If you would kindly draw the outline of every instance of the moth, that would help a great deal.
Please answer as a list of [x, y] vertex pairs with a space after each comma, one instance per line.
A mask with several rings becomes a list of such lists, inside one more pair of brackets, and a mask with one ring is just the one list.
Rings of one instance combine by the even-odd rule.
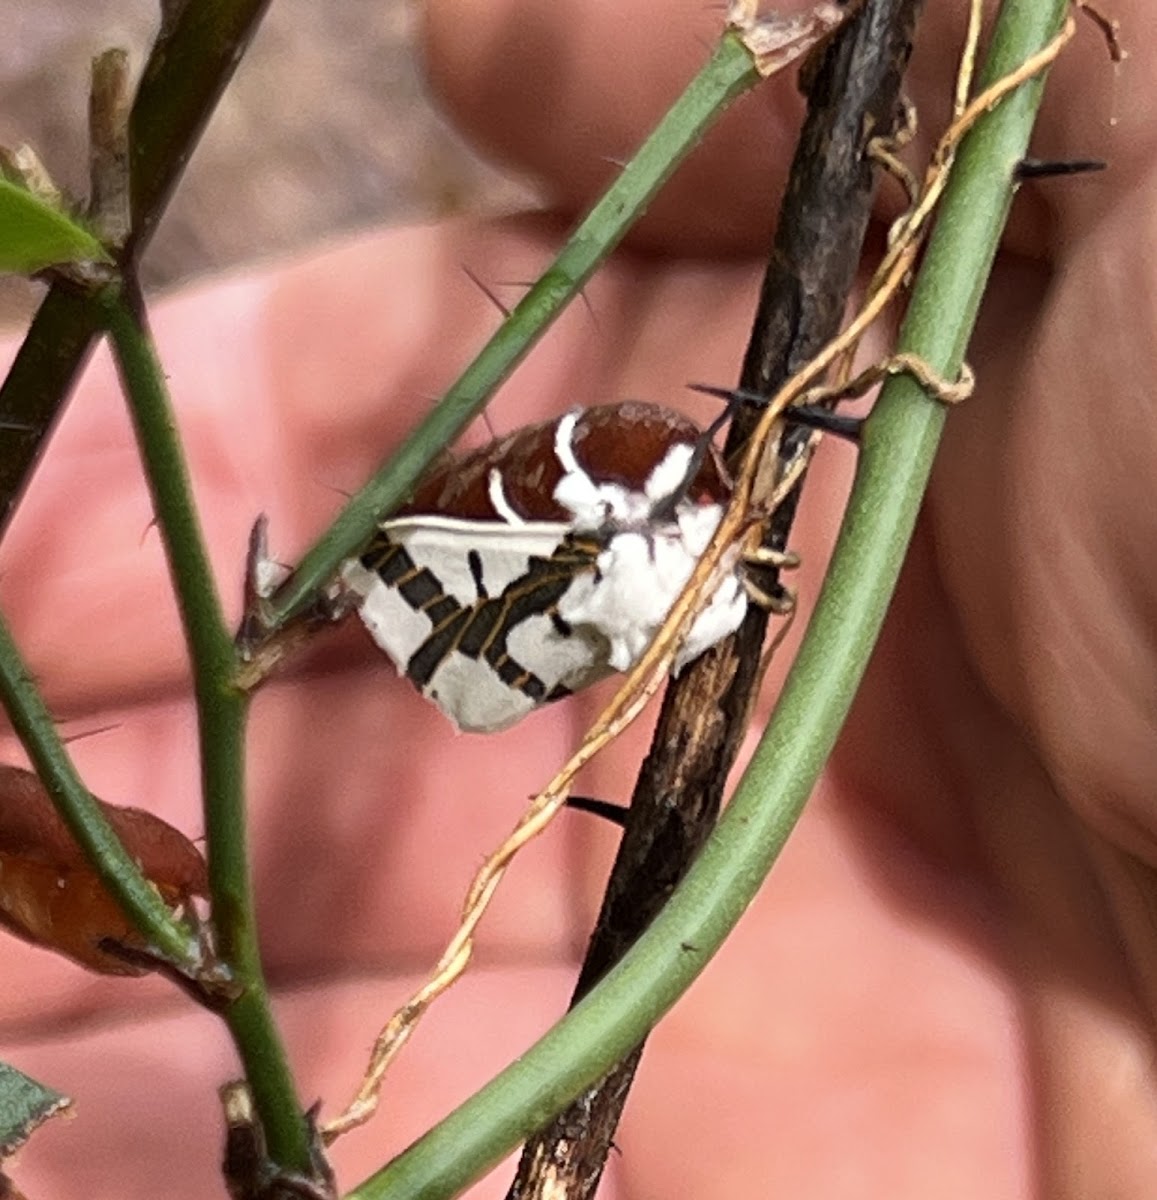
[[[571, 411], [554, 420], [526, 427], [438, 468], [423, 480], [409, 504], [382, 522], [369, 546], [342, 568], [341, 586], [373, 638], [405, 676], [461, 730], [478, 732], [501, 731], [536, 709], [634, 664], [657, 632], [719, 524], [731, 487], [719, 452], [695, 422], [660, 405], [628, 402]], [[726, 560], [709, 602], [696, 619], [674, 665], [676, 671], [737, 628], [748, 605], [738, 551]]]

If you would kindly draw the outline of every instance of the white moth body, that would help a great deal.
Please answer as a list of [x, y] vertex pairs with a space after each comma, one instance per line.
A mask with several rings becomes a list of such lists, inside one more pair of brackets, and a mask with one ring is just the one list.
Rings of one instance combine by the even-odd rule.
[[[538, 707], [633, 665], [659, 630], [721, 519], [729, 485], [713, 449], [689, 481], [692, 454], [701, 436], [691, 421], [656, 405], [624, 404], [569, 413], [554, 422], [518, 431], [428, 476], [404, 512], [383, 522], [367, 551], [344, 565], [341, 578], [372, 638], [414, 684], [462, 730], [484, 732], [504, 729]], [[677, 670], [738, 627], [746, 610], [746, 595], [734, 558], [725, 565], [710, 602], [697, 618], [679, 655]]]

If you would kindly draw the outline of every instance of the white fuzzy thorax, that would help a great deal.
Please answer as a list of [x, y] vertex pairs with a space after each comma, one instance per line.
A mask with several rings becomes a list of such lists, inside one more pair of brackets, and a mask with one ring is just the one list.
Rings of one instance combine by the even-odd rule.
[[[609, 664], [618, 671], [629, 670], [653, 639], [688, 580], [722, 518], [722, 506], [681, 499], [675, 507], [674, 518], [658, 522], [652, 516], [655, 506], [684, 484], [695, 447], [683, 442], [672, 446], [652, 471], [640, 493], [611, 482], [596, 483], [575, 459], [572, 442], [577, 413], [569, 413], [558, 424], [555, 450], [564, 471], [553, 498], [572, 514], [574, 527], [581, 532], [610, 533], [597, 561], [597, 571], [580, 574], [558, 603], [560, 617], [574, 627], [588, 625], [598, 630], [611, 646]], [[736, 571], [737, 552], [724, 559], [710, 602], [694, 622], [674, 664], [676, 671], [737, 628], [746, 612], [746, 595]]]
[[[610, 645], [609, 664], [618, 671], [629, 670], [653, 639], [688, 580], [722, 517], [719, 505], [703, 505], [679, 514], [677, 522], [657, 529], [621, 532], [612, 536], [597, 560], [598, 571], [579, 575], [558, 603], [559, 616], [574, 627], [588, 625], [598, 630]], [[746, 610], [746, 594], [734, 569], [737, 556], [732, 552], [721, 565], [721, 577], [706, 608], [698, 615], [675, 661], [675, 672], [740, 626]]]

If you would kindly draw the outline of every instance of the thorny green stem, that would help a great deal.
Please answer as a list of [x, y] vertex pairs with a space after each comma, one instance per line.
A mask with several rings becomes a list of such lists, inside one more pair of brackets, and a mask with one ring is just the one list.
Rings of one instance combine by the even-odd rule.
[[130, 283], [111, 285], [99, 297], [140, 447], [158, 524], [170, 567], [192, 663], [199, 728], [203, 799], [213, 920], [219, 953], [242, 989], [240, 997], [224, 1013], [237, 1047], [273, 1161], [280, 1167], [303, 1173], [310, 1167], [309, 1138], [284, 1051], [269, 1006], [259, 952], [248, 857], [244, 784], [244, 735], [249, 699], [231, 684], [235, 664], [232, 640], [218, 597], [161, 368], [146, 327], [142, 302]]

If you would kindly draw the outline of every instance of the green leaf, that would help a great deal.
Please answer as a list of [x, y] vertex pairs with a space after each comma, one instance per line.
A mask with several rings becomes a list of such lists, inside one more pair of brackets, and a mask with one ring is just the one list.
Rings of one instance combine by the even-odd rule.
[[46, 1120], [70, 1106], [71, 1099], [39, 1083], [0, 1061], [0, 1160], [8, 1156], [30, 1136], [34, 1129]]
[[28, 274], [53, 265], [90, 260], [109, 262], [109, 257], [98, 239], [66, 214], [10, 180], [0, 178], [0, 271], [13, 273]]

